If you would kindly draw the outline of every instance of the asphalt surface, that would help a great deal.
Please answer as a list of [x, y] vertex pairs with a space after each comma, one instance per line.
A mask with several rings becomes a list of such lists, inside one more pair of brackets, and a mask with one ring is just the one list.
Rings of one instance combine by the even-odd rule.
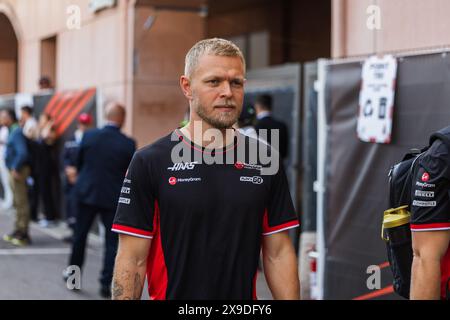
[[[89, 239], [84, 268], [81, 280], [81, 290], [69, 290], [62, 277], [62, 271], [66, 267], [70, 251], [70, 245], [62, 241], [63, 237], [70, 233], [63, 223], [55, 228], [43, 228], [33, 222], [30, 227], [31, 245], [24, 247], [17, 247], [2, 240], [3, 235], [11, 231], [14, 219], [14, 212], [10, 210], [0, 210], [0, 300], [97, 300], [102, 299], [99, 293], [99, 284], [98, 280], [102, 264], [103, 251], [101, 238], [91, 233]], [[262, 272], [257, 278], [257, 295], [259, 300], [267, 300], [272, 299]], [[142, 299], [149, 299], [145, 287]]]

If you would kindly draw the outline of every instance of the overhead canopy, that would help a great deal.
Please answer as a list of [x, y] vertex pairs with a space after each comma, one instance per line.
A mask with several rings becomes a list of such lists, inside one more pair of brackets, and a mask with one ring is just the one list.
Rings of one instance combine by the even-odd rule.
[[45, 106], [44, 112], [50, 115], [54, 121], [55, 129], [57, 136], [62, 136], [65, 132], [77, 118], [79, 114], [90, 109], [90, 106], [95, 102], [96, 88], [89, 88], [91, 89], [62, 92], [56, 92]]

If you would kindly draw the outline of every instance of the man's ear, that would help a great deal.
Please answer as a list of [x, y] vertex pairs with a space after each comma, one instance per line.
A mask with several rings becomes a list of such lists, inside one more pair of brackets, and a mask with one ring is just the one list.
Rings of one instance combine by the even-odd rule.
[[191, 100], [192, 98], [191, 82], [190, 81], [187, 77], [183, 75], [183, 76], [180, 77], [180, 86], [183, 92], [183, 93], [187, 99]]

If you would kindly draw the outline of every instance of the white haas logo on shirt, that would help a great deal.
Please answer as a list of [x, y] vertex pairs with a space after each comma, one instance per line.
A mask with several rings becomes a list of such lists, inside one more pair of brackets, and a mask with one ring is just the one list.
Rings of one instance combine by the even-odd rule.
[[173, 163], [175, 164], [171, 167], [166, 168], [171, 171], [189, 170], [190, 170], [194, 169], [195, 165], [199, 163], [197, 162], [189, 162], [185, 163]]

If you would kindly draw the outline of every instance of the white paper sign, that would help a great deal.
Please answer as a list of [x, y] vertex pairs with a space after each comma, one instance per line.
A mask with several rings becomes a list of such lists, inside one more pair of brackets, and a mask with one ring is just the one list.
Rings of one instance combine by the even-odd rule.
[[362, 80], [359, 98], [359, 104], [357, 130], [357, 134], [360, 140], [367, 142], [387, 144], [391, 142], [392, 127], [392, 123], [394, 108], [395, 86], [396, 81], [397, 63], [396, 59], [391, 55], [387, 55], [381, 58], [374, 56], [367, 59], [364, 63], [362, 70]]

